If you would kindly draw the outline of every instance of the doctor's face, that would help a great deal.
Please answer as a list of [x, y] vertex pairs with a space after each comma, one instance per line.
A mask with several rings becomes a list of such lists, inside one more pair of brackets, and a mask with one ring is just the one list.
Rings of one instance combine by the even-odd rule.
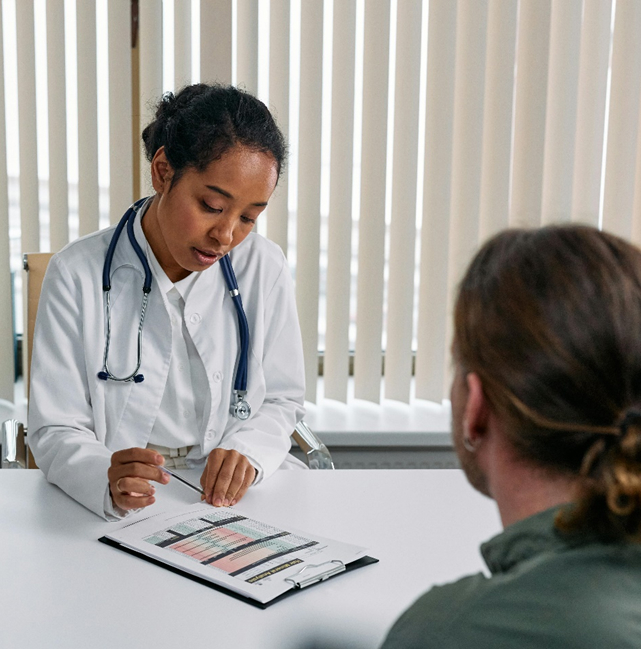
[[143, 219], [142, 226], [153, 252], [170, 280], [175, 282], [185, 278], [192, 272], [204, 271], [244, 240], [252, 230], [257, 218], [264, 209], [276, 186], [278, 174], [276, 162], [271, 154], [257, 151], [239, 145], [227, 151], [220, 159], [213, 161], [203, 173], [189, 167], [172, 186], [173, 171], [162, 149], [157, 152], [152, 163], [152, 180], [156, 195]]

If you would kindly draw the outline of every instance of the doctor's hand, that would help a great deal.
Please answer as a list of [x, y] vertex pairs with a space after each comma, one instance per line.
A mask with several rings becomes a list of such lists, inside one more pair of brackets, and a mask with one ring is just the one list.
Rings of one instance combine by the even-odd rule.
[[224, 506], [235, 505], [244, 495], [249, 487], [253, 482], [256, 474], [256, 470], [245, 456], [236, 451], [216, 448], [209, 455], [206, 467], [201, 477], [200, 483], [204, 491], [204, 500], [215, 506]]
[[154, 503], [155, 488], [149, 481], [154, 481], [165, 484], [169, 481], [169, 475], [160, 470], [157, 466], [164, 464], [164, 458], [159, 454], [151, 449], [135, 448], [114, 452], [111, 459], [111, 465], [108, 471], [109, 486], [114, 504], [124, 510], [143, 508]]

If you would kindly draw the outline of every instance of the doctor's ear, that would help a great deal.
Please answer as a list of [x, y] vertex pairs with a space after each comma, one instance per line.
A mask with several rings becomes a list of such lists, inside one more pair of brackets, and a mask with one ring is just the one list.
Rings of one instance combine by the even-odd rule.
[[174, 171], [168, 160], [164, 151], [164, 147], [160, 147], [153, 157], [151, 164], [151, 177], [154, 190], [158, 193], [168, 192], [171, 187]]

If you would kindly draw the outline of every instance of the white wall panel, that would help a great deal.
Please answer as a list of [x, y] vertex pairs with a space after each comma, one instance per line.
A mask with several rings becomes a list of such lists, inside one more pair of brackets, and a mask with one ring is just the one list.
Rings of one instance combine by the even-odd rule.
[[50, 250], [56, 252], [69, 242], [69, 226], [68, 222], [69, 212], [67, 166], [66, 90], [65, 55], [64, 0], [47, 0], [46, 16], [47, 38], [47, 65], [49, 152], [49, 178]]
[[488, 21], [483, 118], [482, 164], [480, 197], [479, 238], [481, 242], [508, 225], [509, 215], [510, 168], [511, 156], [515, 52], [516, 44], [517, 2], [513, 0], [490, 0], [488, 6]]
[[98, 141], [97, 92], [96, 12], [96, 0], [84, 0], [76, 3], [76, 23], [82, 27], [77, 29], [78, 139], [78, 193], [79, 235], [83, 236], [97, 230], [99, 226]]
[[450, 233], [449, 242], [447, 331], [445, 352], [446, 378], [444, 389], [449, 387], [449, 342], [451, 337], [453, 304], [455, 291], [466, 267], [478, 246], [479, 227], [483, 113], [488, 2], [477, 0], [460, 0], [458, 4], [454, 104]]
[[[39, 198], [39, 189], [37, 155], [37, 121], [36, 108], [34, 11], [33, 0], [24, 0], [16, 3], [18, 112], [18, 124], [20, 171], [19, 185], [20, 189], [20, 202], [21, 248], [23, 253], [40, 251]], [[22, 353], [24, 376], [28, 377], [28, 361], [26, 346]], [[26, 283], [23, 283], [23, 321], [26, 322]]]
[[37, 252], [40, 248], [39, 204], [39, 190], [37, 156], [36, 86], [35, 81], [35, 54], [34, 9], [33, 0], [22, 0], [16, 3], [18, 95], [18, 121], [20, 168], [20, 204], [21, 226], [21, 244], [23, 252]]
[[456, 4], [447, 0], [430, 0], [429, 7], [426, 95], [425, 152], [423, 214], [421, 233], [421, 252], [415, 388], [417, 398], [440, 402], [444, 396], [444, 351], [445, 345], [451, 183], [451, 177], [456, 29]]
[[582, 15], [582, 0], [553, 0], [551, 13], [549, 69], [548, 78], [542, 199], [542, 223], [569, 222], [571, 217], [572, 187], [575, 146], [578, 79]]
[[[13, 402], [14, 398], [14, 376], [13, 315], [11, 293], [9, 221], [9, 201], [8, 194], [5, 99], [4, 81], [0, 86], [0, 303], [1, 307], [0, 312], [0, 398]], [[0, 70], [4, 70], [4, 55], [3, 16], [0, 10]]]
[[[162, 94], [162, 0], [141, 0], [140, 5], [139, 51], [140, 71], [140, 110], [139, 131], [140, 135], [146, 126], [154, 118], [155, 106]], [[150, 176], [149, 162], [146, 158], [141, 137], [139, 143], [141, 150], [140, 165], [141, 195], [147, 195], [153, 193]]]
[[201, 0], [200, 7], [200, 80], [204, 83], [218, 82], [225, 84], [230, 84], [232, 80], [232, 0]]
[[176, 91], [191, 83], [191, 67], [192, 63], [191, 50], [191, 35], [192, 27], [191, 4], [192, 0], [175, 0], [174, 5], [174, 86]]
[[[288, 138], [289, 130], [290, 68], [290, 0], [270, 0], [269, 87], [269, 106], [272, 113], [285, 137]], [[270, 201], [267, 213], [267, 237], [280, 245], [286, 256], [288, 249], [288, 223], [289, 219], [288, 200], [288, 174], [285, 170]]]
[[237, 84], [256, 96], [258, 89], [258, 0], [237, 0]]
[[550, 0], [520, 0], [517, 32], [516, 77], [512, 172], [512, 187], [510, 211], [510, 226], [538, 226], [541, 222], [541, 209], [548, 68], [550, 19], [551, 7]]
[[109, 157], [110, 163], [109, 214], [111, 224], [118, 222], [133, 200], [132, 100], [131, 67], [131, 47], [123, 47], [123, 43], [130, 43], [130, 2], [126, 0], [111, 0], [108, 4], [109, 95]]
[[639, 125], [639, 116], [641, 81], [641, 3], [635, 0], [617, 0], [612, 55], [611, 88], [603, 210], [603, 228], [628, 239], [632, 234], [632, 216], [636, 163], [637, 137]]
[[610, 20], [612, 9], [611, 0], [584, 0], [583, 17], [581, 36], [574, 162], [571, 217], [573, 221], [578, 221], [597, 226], [599, 221], [607, 83], [611, 38]]
[[321, 137], [322, 105], [323, 4], [314, 0], [305, 0], [301, 6], [300, 116], [299, 123], [298, 184], [296, 294], [303, 343], [306, 377], [306, 399], [316, 402], [318, 367], [318, 323], [320, 223]]
[[409, 403], [412, 369], [412, 348], [416, 230], [417, 165], [418, 159], [420, 73], [422, 13], [422, 0], [404, 0], [398, 4], [397, 23], [393, 163], [392, 191], [387, 322], [387, 343], [385, 353], [385, 397]]
[[380, 401], [382, 365], [382, 337], [384, 274], [387, 136], [389, 73], [390, 0], [364, 0], [364, 52], [361, 172], [358, 261], [357, 308], [357, 331], [354, 366], [355, 396], [376, 403]]
[[332, 120], [330, 174], [330, 197], [328, 231], [327, 308], [324, 368], [324, 386], [326, 398], [347, 402], [349, 360], [350, 280], [351, 276], [353, 165], [354, 124], [356, 8], [356, 0], [343, 0], [334, 4], [333, 27]]

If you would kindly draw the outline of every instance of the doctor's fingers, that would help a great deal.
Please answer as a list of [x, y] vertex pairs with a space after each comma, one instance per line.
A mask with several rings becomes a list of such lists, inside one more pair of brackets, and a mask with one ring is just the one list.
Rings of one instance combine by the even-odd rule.
[[236, 454], [225, 459], [219, 472], [213, 489], [212, 502], [213, 506], [228, 506], [239, 499], [235, 496], [244, 486], [248, 479], [250, 484], [253, 479], [254, 470], [246, 457], [240, 454]]
[[208, 503], [213, 504], [212, 497], [213, 488], [224, 459], [226, 452], [221, 449], [215, 449], [209, 454], [207, 463], [200, 480], [204, 493], [205, 499]]
[[126, 510], [133, 509], [140, 509], [149, 505], [153, 505], [156, 500], [154, 496], [155, 491], [154, 487], [144, 480], [140, 480], [133, 478], [119, 478], [115, 484], [109, 484], [109, 488], [111, 492], [111, 498], [116, 506]]
[[201, 480], [207, 502], [216, 506], [223, 506], [225, 496], [230, 485], [237, 465], [246, 458], [236, 451], [218, 448], [212, 451], [209, 455], [206, 468]]
[[155, 487], [146, 480], [138, 478], [128, 477], [117, 478], [115, 482], [109, 484], [113, 495], [115, 493], [121, 495], [140, 497], [149, 497], [155, 495]]
[[170, 479], [169, 475], [156, 466], [139, 462], [129, 462], [122, 464], [114, 463], [112, 455], [112, 464], [108, 470], [108, 477], [110, 482], [114, 482], [118, 479], [128, 477], [137, 478], [141, 478], [145, 480], [152, 480], [162, 484], [168, 483]]
[[116, 464], [129, 464], [127, 463], [137, 462], [154, 466], [164, 464], [164, 457], [153, 450], [136, 447], [118, 451], [113, 453], [111, 462], [112, 466]]
[[256, 474], [255, 468], [248, 462], [248, 466], [244, 469], [244, 475], [241, 476], [240, 465], [238, 465], [231, 483], [228, 489], [226, 499], [230, 505], [234, 505], [241, 500], [253, 482]]

